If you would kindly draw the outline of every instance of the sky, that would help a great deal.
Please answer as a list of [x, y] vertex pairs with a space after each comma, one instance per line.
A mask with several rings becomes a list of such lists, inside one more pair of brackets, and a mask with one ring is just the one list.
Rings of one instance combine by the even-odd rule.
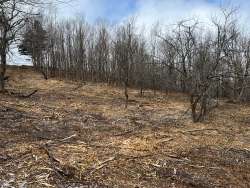
[[[243, 29], [250, 30], [250, 0], [70, 0], [73, 1], [67, 4], [62, 4], [57, 7], [57, 16], [62, 19], [69, 18], [73, 18], [77, 16], [84, 17], [87, 22], [93, 24], [99, 20], [104, 20], [108, 21], [112, 24], [118, 24], [123, 22], [132, 17], [134, 18], [137, 25], [142, 31], [146, 31], [158, 22], [163, 26], [167, 27], [172, 24], [174, 24], [183, 19], [193, 18], [198, 19], [200, 23], [206, 26], [209, 25], [211, 18], [215, 16], [219, 18], [219, 13], [220, 7], [238, 7], [238, 17]], [[18, 62], [22, 64], [28, 64], [24, 63], [27, 58], [16, 55], [13, 59], [13, 62]]]
[[208, 22], [212, 16], [216, 16], [221, 6], [226, 7], [234, 6], [235, 7], [239, 7], [239, 16], [242, 23], [250, 19], [250, 0], [74, 0], [69, 4], [65, 5], [61, 5], [58, 9], [60, 17], [73, 17], [77, 15], [84, 17], [88, 22], [93, 23], [98, 20], [106, 20], [114, 24], [119, 23], [131, 17], [135, 17], [138, 24], [141, 25], [151, 26], [157, 22], [164, 24], [172, 24], [184, 18], [198, 18], [202, 22]]

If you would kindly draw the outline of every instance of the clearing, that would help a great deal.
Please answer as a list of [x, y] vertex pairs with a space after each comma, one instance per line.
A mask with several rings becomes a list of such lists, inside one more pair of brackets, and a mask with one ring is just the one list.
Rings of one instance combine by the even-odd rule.
[[8, 82], [8, 89], [16, 93], [28, 93], [38, 89], [37, 93], [28, 98], [22, 98], [14, 95], [0, 94], [0, 187], [118, 187], [236, 187], [250, 187], [250, 104], [243, 105], [231, 104], [221, 100], [219, 107], [213, 111], [204, 123], [192, 123], [188, 109], [189, 103], [188, 98], [181, 94], [172, 93], [167, 96], [158, 92], [155, 97], [152, 92], [147, 91], [144, 97], [139, 97], [138, 91], [131, 89], [128, 109], [124, 109], [124, 103], [123, 90], [102, 84], [89, 83], [82, 85], [73, 82], [61, 81], [54, 79], [44, 80], [41, 75], [26, 67], [12, 67], [7, 71], [10, 78]]

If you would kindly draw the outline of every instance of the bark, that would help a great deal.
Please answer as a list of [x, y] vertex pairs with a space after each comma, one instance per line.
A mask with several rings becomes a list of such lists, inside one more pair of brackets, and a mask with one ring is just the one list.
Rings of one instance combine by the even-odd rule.
[[6, 54], [7, 53], [3, 52], [1, 54], [1, 62], [0, 77], [0, 92], [4, 92], [5, 88], [5, 81], [6, 65]]
[[128, 102], [129, 98], [128, 93], [128, 80], [126, 79], [124, 83], [124, 88], [125, 102], [125, 108], [129, 107], [128, 106]]

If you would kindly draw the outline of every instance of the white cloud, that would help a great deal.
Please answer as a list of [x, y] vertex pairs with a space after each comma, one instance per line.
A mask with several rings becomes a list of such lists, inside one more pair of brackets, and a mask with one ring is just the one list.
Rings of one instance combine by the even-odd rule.
[[199, 21], [201, 25], [205, 27], [209, 27], [212, 25], [211, 21], [212, 17], [216, 17], [220, 18], [221, 14], [220, 7], [239, 7], [238, 13], [239, 23], [242, 30], [246, 30], [250, 29], [250, 21], [249, 23], [250, 15], [250, 0], [245, 0], [210, 0], [137, 0], [137, 10], [135, 14], [129, 15], [136, 17], [138, 27], [149, 29], [158, 22], [165, 28], [171, 28], [171, 26], [181, 20], [186, 19], [195, 19]]
[[[60, 15], [63, 17], [73, 17], [77, 15], [85, 16], [86, 20], [91, 23], [92, 23], [97, 19], [101, 17], [110, 20], [123, 21], [132, 16], [136, 17], [137, 23], [140, 26], [144, 25], [147, 29], [148, 28], [158, 22], [166, 26], [170, 24], [174, 24], [178, 21], [189, 18], [193, 18], [198, 20], [202, 23], [209, 24], [212, 16], [219, 15], [220, 6], [236, 6], [240, 7], [239, 12], [240, 23], [245, 25], [250, 18], [250, 0], [74, 0], [73, 2], [59, 6], [58, 10]], [[128, 4], [135, 4], [135, 10], [129, 10], [132, 12], [129, 12]]]
[[156, 1], [152, 0], [139, 0], [139, 8], [136, 14], [137, 22], [140, 25], [145, 25], [147, 29], [148, 28], [149, 28], [157, 22], [158, 22], [162, 25], [167, 26], [174, 24], [183, 19], [190, 19], [188, 18], [196, 19], [202, 22], [208, 22], [212, 12], [216, 11], [218, 7], [215, 7], [209, 4], [206, 4], [202, 1], [192, 0], [194, 1], [178, 0], [160, 0]]

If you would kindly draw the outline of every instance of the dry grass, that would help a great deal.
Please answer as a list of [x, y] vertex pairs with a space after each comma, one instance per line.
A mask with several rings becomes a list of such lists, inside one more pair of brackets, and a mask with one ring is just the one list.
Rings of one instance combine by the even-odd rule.
[[77, 83], [54, 80], [43, 80], [42, 76], [29, 69], [23, 69], [11, 68], [8, 73], [12, 77], [8, 84], [8, 89], [23, 93], [39, 89], [38, 93], [29, 98], [25, 99], [7, 95], [0, 95], [0, 187], [82, 187], [182, 187], [250, 187], [250, 105], [227, 104], [222, 101], [218, 109], [211, 113], [207, 120], [203, 123], [193, 124], [190, 119], [190, 113], [185, 113], [189, 105], [186, 97], [180, 94], [170, 94], [166, 96], [159, 93], [154, 97], [151, 91], [146, 92], [145, 97], [138, 97], [138, 91], [130, 90], [131, 101], [128, 109], [124, 109], [124, 101], [121, 89], [101, 84], [88, 83], [79, 88]]

